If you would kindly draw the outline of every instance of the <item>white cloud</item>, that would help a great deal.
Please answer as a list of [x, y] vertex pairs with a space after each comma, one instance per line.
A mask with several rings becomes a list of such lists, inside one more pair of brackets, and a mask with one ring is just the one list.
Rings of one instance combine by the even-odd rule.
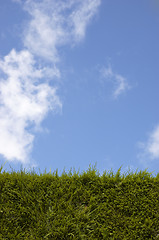
[[59, 60], [58, 47], [62, 46], [66, 44], [74, 44], [84, 38], [87, 25], [96, 13], [99, 5], [100, 5], [100, 0], [69, 0], [65, 1], [61, 0], [43, 0], [37, 1], [27, 0], [24, 5], [24, 9], [27, 10], [31, 17], [31, 20], [26, 27], [24, 34], [24, 44], [30, 51], [36, 55], [55, 62]]
[[72, 25], [72, 29], [73, 31], [72, 35], [74, 35], [76, 41], [78, 41], [82, 39], [85, 35], [85, 33], [87, 25], [95, 14], [99, 6], [101, 1], [99, 0], [87, 0], [83, 1], [81, 0], [80, 3], [80, 7], [75, 10], [70, 16], [69, 22], [70, 20], [70, 25]]
[[103, 78], [107, 80], [110, 80], [114, 85], [113, 97], [116, 99], [117, 98], [123, 93], [129, 89], [130, 87], [128, 83], [126, 78], [121, 75], [114, 72], [113, 71], [111, 66], [109, 63], [108, 67], [105, 67], [100, 70], [100, 72]]
[[[68, 44], [73, 45], [84, 38], [87, 26], [92, 18], [96, 13], [101, 0], [65, 0], [67, 1], [59, 0], [12, 0], [13, 2], [20, 3], [29, 14], [30, 18], [27, 23], [25, 23], [22, 42], [23, 41], [25, 49], [19, 52], [12, 50], [4, 59], [0, 59], [0, 154], [7, 159], [11, 161], [16, 160], [26, 164], [29, 160], [30, 153], [33, 147], [34, 135], [31, 129], [40, 126], [40, 124], [50, 110], [55, 111], [61, 109], [62, 105], [56, 93], [56, 88], [50, 86], [49, 81], [60, 76], [60, 71], [55, 67], [47, 67], [51, 64], [55, 64], [60, 58], [59, 53], [59, 47]], [[38, 62], [41, 62], [42, 66], [38, 65]]]
[[[56, 93], [56, 88], [50, 87], [48, 83], [43, 83], [42, 80], [44, 77], [44, 73], [50, 75], [50, 69], [42, 69], [35, 67], [35, 62], [33, 57], [29, 51], [25, 50], [18, 53], [13, 49], [4, 59], [0, 60], [0, 71], [1, 75], [0, 84], [0, 146], [0, 152], [6, 159], [11, 160], [17, 159], [23, 163], [27, 161], [30, 152], [32, 148], [34, 137], [28, 130], [30, 126], [38, 126], [47, 114], [50, 109], [55, 110], [61, 107], [61, 103]], [[52, 69], [52, 76], [54, 74]], [[55, 74], [56, 76], [56, 69]]]
[[159, 159], [159, 124], [149, 135], [149, 137], [147, 141], [145, 142], [140, 142], [139, 144], [140, 148], [144, 149], [143, 150], [143, 153], [139, 155], [140, 158], [147, 157], [148, 157], [152, 160]]

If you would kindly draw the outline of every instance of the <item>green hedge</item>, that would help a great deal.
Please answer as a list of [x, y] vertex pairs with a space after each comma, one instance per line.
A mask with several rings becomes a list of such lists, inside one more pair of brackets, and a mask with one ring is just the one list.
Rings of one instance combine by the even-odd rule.
[[130, 240], [141, 239], [159, 239], [159, 174], [155, 177], [146, 171], [120, 175], [120, 168], [116, 174], [112, 172], [104, 173], [101, 177], [96, 169], [90, 167], [86, 172], [80, 173], [73, 172], [65, 173], [64, 171], [60, 177], [57, 172], [51, 173], [38, 174], [34, 172], [28, 173], [22, 170], [19, 172], [12, 171], [11, 173], [6, 172], [0, 173], [0, 239], [14, 240], [23, 239], [60, 239], [96, 240], [103, 239]]

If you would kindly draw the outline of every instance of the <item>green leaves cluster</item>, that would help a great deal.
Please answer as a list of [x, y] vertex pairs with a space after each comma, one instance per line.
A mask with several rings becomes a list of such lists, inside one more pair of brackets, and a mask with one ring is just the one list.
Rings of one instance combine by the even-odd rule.
[[36, 174], [35, 172], [27, 173], [25, 171], [8, 173], [6, 172], [0, 173], [0, 239], [18, 239], [61, 239], [95, 240], [104, 239], [128, 240], [141, 239], [159, 239], [159, 174], [155, 177], [150, 174], [146, 171], [137, 173], [132, 173], [125, 175], [120, 175], [120, 169], [116, 174], [104, 172], [101, 177], [95, 168], [90, 168], [81, 174], [74, 172], [66, 173], [64, 172], [60, 177], [57, 172], [52, 173]]

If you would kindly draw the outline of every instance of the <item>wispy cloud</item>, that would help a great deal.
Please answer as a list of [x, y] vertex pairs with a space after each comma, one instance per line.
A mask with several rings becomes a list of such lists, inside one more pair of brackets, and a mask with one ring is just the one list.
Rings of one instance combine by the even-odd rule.
[[122, 94], [127, 91], [130, 87], [126, 78], [119, 74], [113, 71], [111, 66], [110, 64], [106, 67], [104, 67], [100, 69], [100, 72], [103, 78], [107, 80], [110, 80], [113, 84], [114, 85], [113, 98], [116, 99]]
[[139, 157], [141, 160], [145, 158], [145, 157], [149, 159], [150, 160], [154, 160], [159, 159], [159, 125], [157, 125], [155, 129], [150, 133], [147, 141], [145, 142], [141, 142], [138, 144], [141, 149], [142, 149], [142, 153], [139, 154]]
[[[35, 126], [39, 126], [41, 122], [46, 116], [49, 110], [55, 110], [61, 107], [61, 103], [58, 96], [56, 94], [56, 89], [41, 81], [47, 76], [47, 70], [50, 77], [50, 69], [43, 69], [35, 67], [35, 62], [33, 57], [29, 51], [25, 50], [18, 53], [13, 49], [3, 60], [0, 60], [0, 73], [1, 71], [0, 87], [0, 152], [3, 156], [9, 160], [17, 159], [24, 163], [24, 162], [28, 161], [28, 157], [31, 150], [34, 137], [27, 128], [31, 125]], [[52, 78], [55, 73], [56, 77], [56, 69], [54, 74], [52, 69]]]
[[31, 21], [28, 23], [24, 32], [24, 44], [30, 51], [39, 56], [55, 62], [59, 60], [58, 48], [66, 44], [74, 44], [78, 42], [84, 38], [86, 30], [86, 28], [90, 21], [97, 11], [98, 7], [100, 4], [100, 0], [69, 0], [65, 1], [61, 0], [50, 0], [32, 1], [27, 0], [24, 5], [24, 9], [29, 13], [31, 17]]
[[21, 4], [22, 8], [29, 13], [30, 19], [27, 23], [25, 22], [24, 30], [22, 36], [22, 41], [25, 48], [18, 52], [14, 49], [6, 56], [0, 59], [0, 154], [10, 161], [17, 160], [23, 163], [28, 163], [34, 140], [35, 134], [32, 130], [40, 126], [41, 123], [49, 111], [56, 111], [62, 109], [62, 104], [58, 95], [55, 87], [49, 82], [60, 77], [60, 70], [56, 68], [55, 63], [60, 60], [59, 47], [66, 45], [66, 44], [73, 45], [82, 40], [85, 36], [86, 28], [90, 21], [97, 11], [100, 4], [100, 0], [57, 0], [27, 0], [23, 1], [19, 0], [11, 0], [14, 2]]

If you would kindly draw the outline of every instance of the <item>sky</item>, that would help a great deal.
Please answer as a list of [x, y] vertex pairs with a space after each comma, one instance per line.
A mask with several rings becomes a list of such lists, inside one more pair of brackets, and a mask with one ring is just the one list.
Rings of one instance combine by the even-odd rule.
[[159, 164], [159, 48], [159, 2], [155, 0], [136, 0], [130, 1], [122, 0], [46, 0], [1, 0], [0, 5], [0, 165], [5, 164], [3, 169], [7, 171], [17, 171], [21, 168], [52, 172], [58, 169], [59, 172], [72, 170], [86, 171], [90, 165], [95, 166], [101, 174], [112, 169], [115, 173], [121, 166], [122, 172], [146, 169], [154, 174], [158, 174]]

